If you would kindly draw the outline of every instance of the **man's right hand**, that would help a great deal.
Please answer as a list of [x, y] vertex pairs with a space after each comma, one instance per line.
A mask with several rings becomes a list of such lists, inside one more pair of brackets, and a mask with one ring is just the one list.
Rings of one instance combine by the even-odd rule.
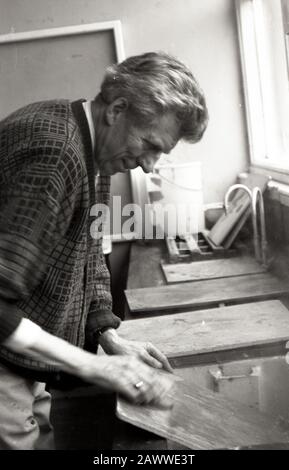
[[133, 356], [118, 356], [106, 356], [98, 357], [96, 356], [87, 363], [81, 374], [83, 379], [89, 382], [102, 386], [107, 389], [119, 393], [134, 403], [139, 404], [154, 404], [164, 408], [168, 408], [172, 407], [172, 400], [171, 396], [173, 391], [175, 381], [173, 376], [167, 373], [161, 372], [145, 364], [140, 360]]

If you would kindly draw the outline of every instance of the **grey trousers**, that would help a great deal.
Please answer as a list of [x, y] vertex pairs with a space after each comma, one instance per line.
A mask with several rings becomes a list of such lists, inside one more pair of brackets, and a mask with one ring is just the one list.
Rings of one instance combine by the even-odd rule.
[[54, 444], [53, 429], [50, 420], [51, 396], [45, 389], [45, 384], [23, 378], [15, 374], [5, 367], [0, 364], [0, 450], [54, 450]]

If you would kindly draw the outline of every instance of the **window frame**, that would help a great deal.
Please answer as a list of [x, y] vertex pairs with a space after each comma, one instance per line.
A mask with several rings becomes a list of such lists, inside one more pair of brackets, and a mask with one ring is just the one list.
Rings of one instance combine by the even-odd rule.
[[[250, 163], [255, 172], [259, 169], [278, 180], [289, 184], [289, 156], [286, 165], [272, 155], [268, 158], [268, 148], [266, 144], [265, 103], [266, 96], [264, 92], [264, 84], [259, 70], [266, 65], [260, 51], [262, 52], [262, 34], [260, 34], [260, 29], [261, 25], [258, 16], [258, 9], [262, 0], [235, 0], [241, 64], [243, 79], [243, 84], [249, 146]], [[289, 72], [289, 37], [287, 34], [287, 66]], [[286, 51], [285, 38], [285, 27], [284, 30], [284, 51]], [[284, 5], [286, 0], [281, 0]], [[288, 89], [289, 87], [289, 76], [288, 78]]]

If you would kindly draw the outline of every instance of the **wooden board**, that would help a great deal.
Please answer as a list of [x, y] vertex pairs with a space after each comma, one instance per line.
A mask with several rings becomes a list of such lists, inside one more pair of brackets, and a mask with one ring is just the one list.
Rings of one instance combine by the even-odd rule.
[[267, 271], [251, 257], [234, 257], [232, 258], [185, 263], [168, 264], [162, 263], [161, 264], [167, 283], [172, 283], [210, 279], [229, 277], [241, 275], [261, 273]]
[[142, 287], [160, 286], [165, 284], [165, 279], [160, 264], [160, 260], [165, 256], [166, 250], [166, 246], [162, 239], [161, 241], [156, 241], [143, 243], [139, 241], [132, 243], [130, 250], [130, 257], [127, 286], [131, 289]]
[[222, 245], [225, 249], [229, 249], [232, 245], [238, 235], [248, 219], [249, 215], [251, 211], [249, 207], [244, 213], [242, 216], [235, 225], [231, 231], [223, 242]]
[[188, 248], [191, 253], [196, 253], [200, 254], [201, 253], [199, 248], [198, 245], [197, 241], [195, 240], [194, 236], [190, 235], [191, 234], [186, 234], [185, 236], [184, 234], [184, 239], [186, 242]]
[[117, 405], [117, 416], [122, 420], [176, 442], [191, 449], [224, 449], [287, 442], [289, 438], [288, 429], [281, 427], [276, 418], [266, 416], [251, 408], [237, 402], [231, 401], [226, 397], [222, 398], [218, 393], [212, 392], [204, 388], [180, 379], [176, 384], [176, 389], [172, 396], [174, 404], [173, 409], [165, 410], [150, 406], [133, 406], [119, 397]]
[[[249, 215], [250, 211], [247, 210], [250, 206], [251, 202], [249, 195], [244, 191], [240, 189], [237, 189], [232, 197], [232, 199], [229, 203], [228, 211], [221, 216], [211, 230], [208, 236], [211, 241], [216, 245], [221, 245], [226, 238], [237, 224], [239, 220], [245, 212]], [[257, 185], [263, 193], [269, 180], [268, 176], [261, 175], [249, 174], [247, 178], [242, 183], [252, 190]], [[241, 230], [242, 224], [239, 227]]]
[[166, 355], [171, 358], [216, 351], [221, 351], [263, 344], [268, 344], [289, 339], [289, 310], [278, 300], [267, 301], [196, 311], [149, 318], [124, 321], [118, 330], [120, 335], [125, 338], [152, 342]]
[[288, 294], [289, 290], [289, 286], [287, 282], [282, 281], [268, 273], [217, 279], [174, 284], [167, 286], [133, 289], [125, 291], [129, 309], [131, 313], [145, 312], [153, 312], [157, 314], [160, 311], [180, 310], [218, 305], [223, 302], [235, 302], [268, 299]]
[[211, 230], [208, 236], [209, 240], [217, 246], [221, 245], [226, 238], [235, 226], [237, 226], [238, 222], [244, 215], [248, 213], [248, 209], [250, 205], [250, 199], [247, 193], [240, 192], [239, 190], [236, 190], [236, 195], [230, 204], [227, 213], [222, 215], [218, 220]]

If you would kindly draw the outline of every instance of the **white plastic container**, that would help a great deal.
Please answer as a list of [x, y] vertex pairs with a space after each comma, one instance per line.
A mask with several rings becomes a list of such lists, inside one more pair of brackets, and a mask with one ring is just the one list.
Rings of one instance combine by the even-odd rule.
[[[189, 234], [198, 233], [204, 229], [204, 215], [203, 202], [202, 181], [201, 162], [190, 162], [192, 163], [170, 164], [162, 164], [156, 165], [154, 173], [147, 176], [151, 179], [148, 184], [148, 190], [154, 218], [155, 218], [155, 225], [164, 231], [165, 235], [174, 237]], [[163, 220], [160, 214], [163, 213]]]

